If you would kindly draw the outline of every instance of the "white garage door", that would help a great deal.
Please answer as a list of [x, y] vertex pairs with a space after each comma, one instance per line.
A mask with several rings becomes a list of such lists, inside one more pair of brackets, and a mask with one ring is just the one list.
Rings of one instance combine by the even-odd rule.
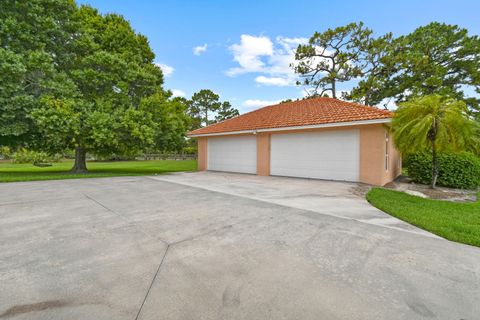
[[257, 160], [256, 153], [256, 136], [238, 136], [236, 137], [216, 137], [208, 139], [208, 149], [207, 153], [208, 159], [208, 170], [247, 173], [256, 173], [256, 164]]
[[334, 180], [359, 181], [359, 130], [342, 130], [338, 131], [307, 133], [285, 134], [273, 134], [271, 137], [271, 162], [270, 171], [272, 175], [299, 177]]

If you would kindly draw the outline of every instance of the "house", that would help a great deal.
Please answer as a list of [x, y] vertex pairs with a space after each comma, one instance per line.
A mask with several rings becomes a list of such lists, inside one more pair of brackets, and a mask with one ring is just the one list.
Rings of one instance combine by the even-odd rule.
[[225, 121], [189, 132], [188, 136], [198, 138], [198, 170], [206, 170], [244, 173], [360, 182], [381, 186], [395, 179], [401, 172], [401, 158], [390, 137], [389, 126], [393, 115], [390, 111], [324, 97], [320, 97], [268, 106]]

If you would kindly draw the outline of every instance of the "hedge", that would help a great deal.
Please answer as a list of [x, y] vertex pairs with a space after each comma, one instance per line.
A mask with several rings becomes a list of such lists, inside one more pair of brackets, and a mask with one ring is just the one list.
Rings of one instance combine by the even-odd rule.
[[[441, 153], [438, 155], [439, 169], [437, 184], [441, 186], [466, 189], [474, 189], [480, 186], [480, 158], [470, 153], [463, 152], [461, 153]], [[424, 152], [407, 156], [403, 164], [407, 168], [409, 177], [414, 181], [418, 183], [427, 184], [431, 184], [432, 161], [432, 157], [431, 153]]]

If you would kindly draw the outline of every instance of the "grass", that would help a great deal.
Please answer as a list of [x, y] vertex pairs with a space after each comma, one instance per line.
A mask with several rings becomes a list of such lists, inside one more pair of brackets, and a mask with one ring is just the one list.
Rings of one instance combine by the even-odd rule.
[[74, 174], [68, 173], [74, 162], [67, 160], [59, 163], [54, 163], [51, 167], [41, 168], [28, 164], [13, 164], [4, 162], [0, 162], [0, 182], [10, 182], [67, 179], [90, 178], [102, 177], [127, 176], [151, 175], [182, 171], [196, 171], [197, 160], [163, 160], [141, 161], [94, 162], [87, 162], [88, 174]]
[[433, 233], [449, 240], [480, 247], [480, 194], [479, 192], [477, 202], [463, 203], [426, 199], [410, 195], [397, 191], [378, 188], [374, 188], [367, 193], [367, 200], [373, 205], [379, 209], [391, 215], [418, 227]]

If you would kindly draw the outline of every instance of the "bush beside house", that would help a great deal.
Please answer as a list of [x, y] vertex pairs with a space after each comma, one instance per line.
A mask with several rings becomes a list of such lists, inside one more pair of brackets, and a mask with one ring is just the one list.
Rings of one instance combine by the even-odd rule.
[[[449, 187], [467, 189], [474, 189], [480, 186], [480, 158], [468, 152], [460, 153], [440, 153], [438, 156], [439, 168], [437, 184], [442, 186]], [[404, 164], [408, 171], [410, 178], [417, 183], [430, 184], [432, 177], [432, 157], [430, 153], [426, 152], [422, 152], [410, 155], [405, 159]]]

